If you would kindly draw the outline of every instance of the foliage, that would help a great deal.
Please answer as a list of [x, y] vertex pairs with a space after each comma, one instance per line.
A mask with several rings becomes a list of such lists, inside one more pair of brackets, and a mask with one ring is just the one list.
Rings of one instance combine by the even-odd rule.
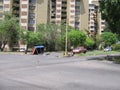
[[11, 49], [12, 49], [12, 48], [15, 43], [16, 45], [19, 38], [19, 25], [16, 17], [12, 16], [11, 14], [7, 13], [6, 15], [5, 13], [5, 17], [4, 21], [1, 21], [0, 24], [0, 47], [2, 51], [7, 43]]
[[86, 36], [83, 32], [76, 30], [70, 30], [72, 31], [68, 32], [68, 42], [69, 42], [71, 46], [78, 47], [76, 46], [84, 45], [86, 40]]
[[35, 46], [33, 45], [41, 44], [41, 34], [40, 33], [36, 33], [31, 31], [25, 31], [25, 29], [23, 33], [22, 31], [21, 37], [22, 41], [23, 39], [24, 41], [27, 45], [28, 48], [31, 47]]
[[116, 35], [110, 32], [105, 32], [101, 35], [102, 41], [103, 42], [105, 43], [105, 46], [109, 46], [115, 43], [116, 43], [117, 37], [116, 39]]
[[46, 47], [46, 49], [50, 51], [57, 50], [61, 45], [61, 30], [59, 26], [55, 24], [40, 24], [39, 26], [38, 24], [37, 32], [42, 33], [41, 39], [43, 43]]
[[92, 49], [95, 43], [93, 39], [92, 38], [88, 38], [88, 36], [85, 43], [85, 45], [87, 48], [91, 48]]
[[112, 49], [118, 51], [120, 51], [120, 44], [114, 44], [113, 46], [112, 44]]
[[96, 38], [96, 45], [98, 50], [100, 50], [104, 49], [105, 44], [102, 39], [101, 36], [102, 35], [97, 35]]
[[120, 24], [119, 26], [120, 22], [120, 17], [119, 19], [120, 13], [120, 0], [100, 0], [100, 9], [102, 16], [103, 19], [105, 19], [108, 25], [108, 27], [112, 32], [120, 35]]

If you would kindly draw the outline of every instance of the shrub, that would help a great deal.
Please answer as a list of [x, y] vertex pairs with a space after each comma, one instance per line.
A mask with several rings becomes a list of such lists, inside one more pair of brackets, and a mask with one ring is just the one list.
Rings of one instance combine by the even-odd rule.
[[102, 42], [105, 42], [105, 46], [109, 46], [113, 44], [117, 41], [116, 35], [110, 32], [105, 32], [101, 35], [102, 39]]
[[89, 38], [87, 38], [85, 44], [86, 47], [90, 49], [92, 49], [95, 43], [93, 39]]
[[112, 44], [112, 49], [115, 50], [120, 51], [120, 44], [114, 44], [113, 46]]

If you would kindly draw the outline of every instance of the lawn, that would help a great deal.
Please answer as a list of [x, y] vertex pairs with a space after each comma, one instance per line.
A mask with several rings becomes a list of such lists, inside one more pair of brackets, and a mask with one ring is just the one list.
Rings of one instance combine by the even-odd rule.
[[109, 51], [105, 52], [102, 50], [95, 50], [93, 51], [89, 51], [85, 53], [87, 54], [82, 53], [78, 55], [83, 56], [87, 56], [98, 55], [102, 55], [115, 54], [120, 54], [120, 52], [118, 51]]

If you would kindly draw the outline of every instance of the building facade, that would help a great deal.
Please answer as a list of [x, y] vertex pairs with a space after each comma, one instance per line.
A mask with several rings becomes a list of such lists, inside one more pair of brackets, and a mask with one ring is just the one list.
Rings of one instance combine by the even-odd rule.
[[88, 0], [50, 0], [50, 22], [58, 24], [61, 24], [64, 20], [67, 24], [68, 22], [68, 25], [74, 27], [76, 29], [88, 29], [88, 16], [89, 10], [88, 12], [89, 5], [88, 7], [89, 3], [88, 5]]
[[38, 24], [45, 24], [49, 22], [50, 23], [60, 24], [64, 21], [68, 23], [68, 25], [69, 25], [77, 29], [88, 29], [88, 25], [89, 9], [88, 10], [89, 6], [88, 0], [0, 0], [0, 19], [3, 19], [4, 16], [3, 15], [4, 11], [12, 11], [13, 14], [17, 17], [18, 17], [21, 28], [26, 30], [35, 31]]
[[95, 31], [96, 32], [99, 34], [102, 34], [100, 33], [104, 32], [105, 26], [105, 20], [103, 20], [100, 12], [99, 11], [99, 2], [98, 1], [100, 0], [92, 0], [90, 4], [89, 5], [89, 30], [93, 32]]

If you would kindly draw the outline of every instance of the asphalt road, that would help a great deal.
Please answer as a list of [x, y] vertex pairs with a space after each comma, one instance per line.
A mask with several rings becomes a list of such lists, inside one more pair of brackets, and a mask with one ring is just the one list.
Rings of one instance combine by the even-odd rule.
[[0, 54], [0, 90], [120, 90], [120, 65], [116, 64], [111, 63], [113, 62], [108, 61], [88, 60], [89, 57], [76, 57], [78, 56], [70, 57], [62, 57], [62, 55], [54, 53], [50, 53], [50, 55], [34, 55], [14, 54]]

